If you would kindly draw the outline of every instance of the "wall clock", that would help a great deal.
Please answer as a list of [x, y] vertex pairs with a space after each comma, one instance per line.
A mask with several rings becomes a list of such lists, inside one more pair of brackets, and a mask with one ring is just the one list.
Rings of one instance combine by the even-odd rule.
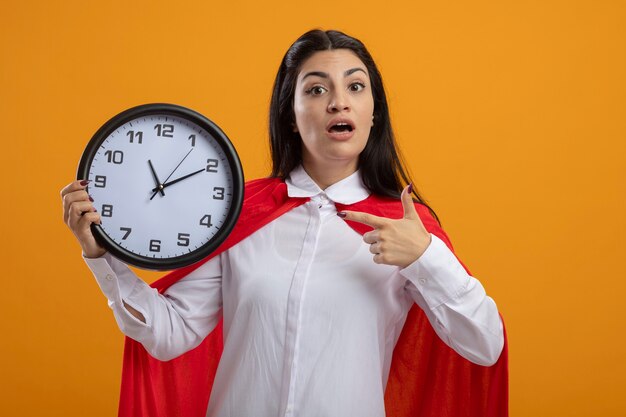
[[147, 269], [164, 270], [179, 268], [196, 262], [207, 256], [221, 244], [235, 225], [242, 207], [244, 182], [240, 160], [231, 142], [220, 128], [203, 115], [184, 107], [171, 104], [146, 104], [129, 109], [113, 117], [96, 132], [86, 147], [79, 164], [77, 178], [90, 180], [87, 190], [101, 216], [101, 225], [91, 225], [95, 238], [112, 254], [126, 263]]

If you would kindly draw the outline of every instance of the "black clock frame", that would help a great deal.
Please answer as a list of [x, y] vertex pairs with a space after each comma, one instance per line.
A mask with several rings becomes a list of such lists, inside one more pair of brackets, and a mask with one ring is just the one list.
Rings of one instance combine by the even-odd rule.
[[93, 136], [85, 148], [77, 170], [77, 180], [88, 179], [90, 166], [101, 144], [107, 137], [121, 126], [130, 121], [143, 116], [166, 115], [179, 117], [187, 120], [206, 130], [217, 142], [224, 152], [231, 169], [233, 184], [233, 194], [230, 209], [222, 226], [210, 241], [193, 251], [183, 255], [166, 259], [141, 256], [127, 250], [120, 246], [106, 234], [100, 225], [92, 224], [91, 229], [97, 241], [113, 255], [124, 262], [141, 268], [153, 270], [172, 270], [193, 264], [207, 257], [225, 240], [234, 227], [239, 217], [243, 203], [244, 191], [244, 178], [242, 166], [235, 148], [224, 132], [214, 123], [206, 117], [195, 111], [179, 105], [164, 103], [151, 103], [137, 106], [126, 110], [109, 119]]

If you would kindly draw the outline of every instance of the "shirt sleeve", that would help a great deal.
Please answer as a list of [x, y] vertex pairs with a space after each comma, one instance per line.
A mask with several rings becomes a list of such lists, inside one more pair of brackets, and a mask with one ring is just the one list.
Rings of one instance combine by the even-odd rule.
[[[222, 314], [221, 270], [221, 256], [217, 256], [204, 264], [168, 288], [163, 295], [136, 276], [128, 266], [107, 253], [99, 258], [84, 258], [106, 298], [121, 332], [143, 344], [150, 354], [160, 360], [170, 360], [196, 347], [216, 326]], [[133, 316], [124, 306], [124, 302], [140, 312], [146, 320], [145, 324]]]
[[456, 257], [441, 239], [431, 234], [432, 240], [425, 252], [414, 262], [399, 272], [407, 279], [406, 289], [417, 304], [423, 309], [435, 331], [445, 343], [467, 359], [480, 365], [489, 366], [496, 362], [502, 350], [504, 342], [503, 326], [494, 300], [488, 296], [480, 282], [475, 278], [468, 274]]

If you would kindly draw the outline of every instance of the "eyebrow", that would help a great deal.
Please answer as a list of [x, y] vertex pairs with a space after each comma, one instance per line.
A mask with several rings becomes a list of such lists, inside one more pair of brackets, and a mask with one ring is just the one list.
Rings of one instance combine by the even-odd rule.
[[[313, 72], [309, 72], [302, 77], [302, 80], [310, 76], [317, 76], [321, 78], [329, 78], [329, 74], [324, 72], [318, 71], [311, 71]], [[367, 75], [366, 71], [363, 69], [359, 67], [355, 67], [345, 71], [344, 73], [344, 77], [346, 77], [358, 71], [360, 71]]]

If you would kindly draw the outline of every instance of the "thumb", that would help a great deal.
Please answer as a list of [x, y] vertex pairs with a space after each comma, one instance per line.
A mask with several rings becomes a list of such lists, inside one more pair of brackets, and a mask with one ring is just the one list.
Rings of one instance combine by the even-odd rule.
[[419, 216], [417, 212], [413, 201], [411, 195], [413, 187], [410, 183], [402, 192], [401, 197], [404, 213], [403, 218], [408, 219], [419, 219]]

